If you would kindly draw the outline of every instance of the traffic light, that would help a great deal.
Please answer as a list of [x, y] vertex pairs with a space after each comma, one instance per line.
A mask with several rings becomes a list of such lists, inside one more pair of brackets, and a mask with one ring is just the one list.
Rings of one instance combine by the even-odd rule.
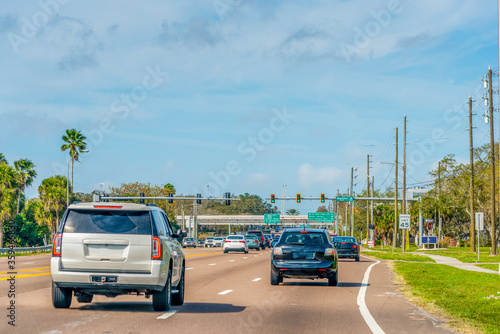
[[271, 203], [274, 204], [275, 202], [275, 194], [271, 194]]
[[226, 205], [230, 205], [230, 199], [231, 195], [230, 192], [226, 192], [224, 196], [226, 199], [225, 203]]
[[297, 203], [301, 203], [301, 194], [296, 194], [296, 201]]
[[320, 194], [320, 199], [321, 203], [325, 203], [325, 194], [323, 193]]
[[196, 200], [196, 204], [201, 204], [201, 194], [196, 194], [196, 197], [200, 199], [198, 199]]
[[[173, 203], [173, 199], [168, 199], [168, 203], [171, 204]], [[173, 195], [174, 194], [170, 193], [166, 196], [169, 197], [173, 197]]]

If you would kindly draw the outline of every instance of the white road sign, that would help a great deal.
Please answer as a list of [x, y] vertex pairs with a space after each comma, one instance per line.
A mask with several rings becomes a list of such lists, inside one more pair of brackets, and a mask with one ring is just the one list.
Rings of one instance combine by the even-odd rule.
[[475, 224], [476, 230], [483, 231], [484, 227], [484, 213], [482, 212], [476, 212], [475, 215]]
[[410, 227], [410, 215], [408, 214], [400, 214], [399, 217], [399, 228], [402, 229], [409, 229]]

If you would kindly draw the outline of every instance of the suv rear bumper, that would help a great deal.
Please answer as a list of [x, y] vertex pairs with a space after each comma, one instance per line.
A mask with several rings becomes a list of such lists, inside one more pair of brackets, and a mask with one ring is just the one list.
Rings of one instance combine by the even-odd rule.
[[[128, 273], [93, 271], [87, 271], [83, 270], [79, 271], [68, 269], [61, 270], [59, 257], [51, 257], [51, 274], [53, 282], [59, 287], [73, 288], [76, 289], [93, 288], [104, 291], [117, 290], [135, 290], [139, 291], [152, 290], [162, 290], [166, 283], [168, 272], [168, 264], [162, 263], [162, 261], [152, 261], [151, 271], [147, 273]], [[97, 283], [92, 281], [92, 276], [112, 276], [117, 278], [115, 283]]]
[[273, 260], [271, 264], [271, 269], [274, 275], [281, 276], [287, 278], [324, 278], [332, 276], [336, 271], [335, 263], [332, 261], [277, 261]]

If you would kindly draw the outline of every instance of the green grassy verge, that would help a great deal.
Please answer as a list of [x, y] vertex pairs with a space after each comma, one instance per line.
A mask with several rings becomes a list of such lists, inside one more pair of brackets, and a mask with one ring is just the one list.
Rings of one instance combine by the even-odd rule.
[[496, 275], [467, 271], [443, 265], [418, 263], [394, 262], [395, 272], [404, 279], [413, 298], [412, 302], [425, 306], [434, 305], [454, 319], [449, 323], [456, 326], [460, 323], [466, 323], [486, 333], [500, 333], [500, 275]]
[[377, 251], [363, 252], [362, 250], [362, 255], [371, 257], [382, 260], [397, 260], [417, 262], [435, 262], [434, 260], [426, 256], [420, 255], [416, 255], [407, 253], [403, 254], [402, 252], [396, 252], [392, 253], [392, 252]]
[[[469, 249], [463, 248], [448, 248], [450, 249], [435, 251], [426, 251], [430, 254], [440, 255], [445, 256], [452, 257], [464, 263], [473, 263], [477, 262], [477, 253], [472, 253]], [[500, 255], [490, 256], [490, 247], [480, 247], [480, 258], [479, 262], [500, 262]]]
[[499, 270], [499, 264], [476, 264], [476, 266], [487, 269], [493, 270], [498, 272]]
[[[16, 252], [15, 257], [26, 256], [34, 255], [47, 254], [51, 253], [51, 250], [46, 251], [33, 253], [17, 253]], [[4, 255], [0, 255], [0, 257], [7, 257], [10, 255], [6, 254], [2, 254]]]

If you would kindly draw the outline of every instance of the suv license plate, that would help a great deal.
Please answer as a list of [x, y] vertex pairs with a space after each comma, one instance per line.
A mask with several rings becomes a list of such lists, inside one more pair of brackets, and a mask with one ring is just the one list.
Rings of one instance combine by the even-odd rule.
[[92, 276], [92, 282], [99, 283], [116, 283], [117, 281], [117, 276]]

